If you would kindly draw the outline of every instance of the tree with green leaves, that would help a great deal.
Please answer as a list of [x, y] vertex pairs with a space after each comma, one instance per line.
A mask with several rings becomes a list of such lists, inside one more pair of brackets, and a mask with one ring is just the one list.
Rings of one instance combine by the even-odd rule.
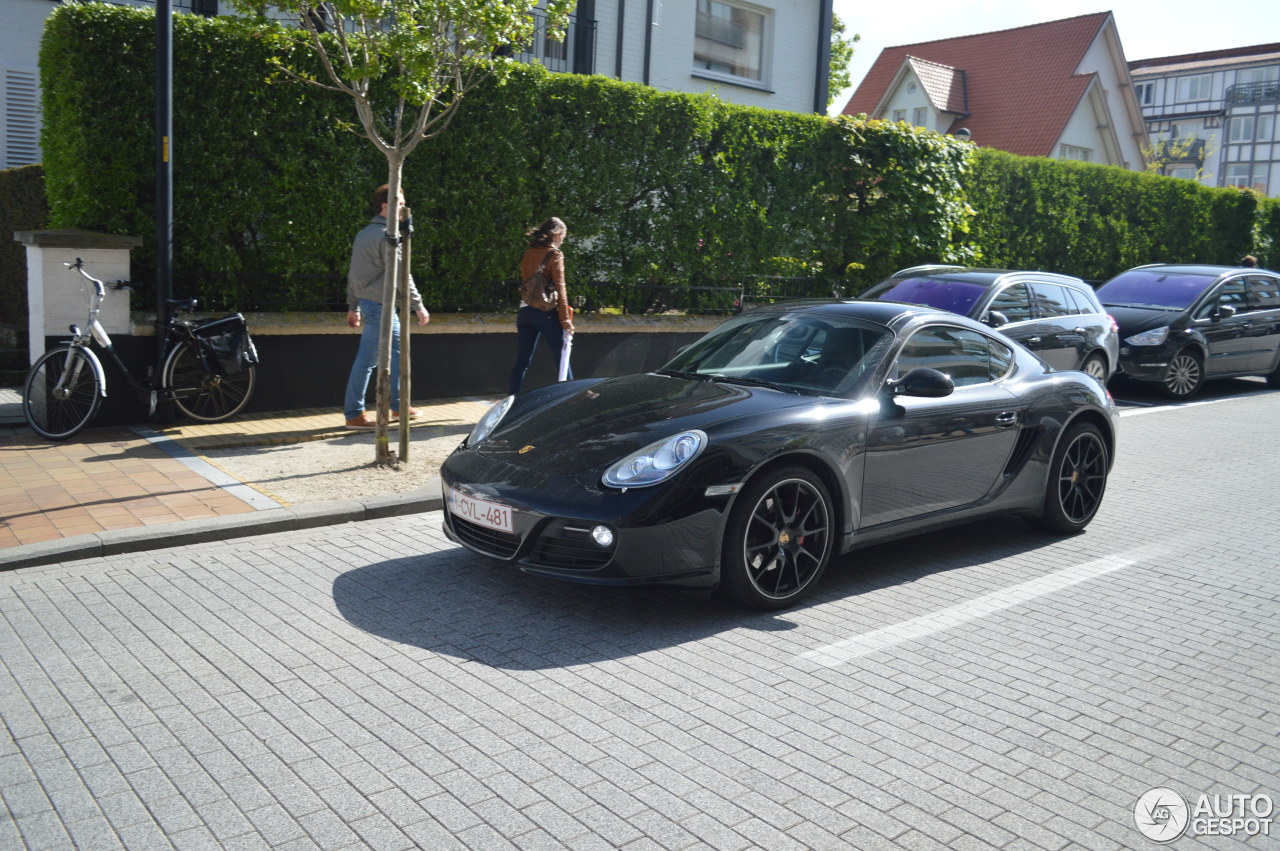
[[831, 26], [827, 108], [829, 109], [841, 91], [850, 86], [852, 82], [849, 66], [855, 52], [855, 45], [860, 39], [860, 33], [845, 38], [846, 25], [838, 15], [833, 14]]
[[[534, 13], [536, 0], [248, 0], [232, 0], [235, 5], [272, 25], [272, 36], [284, 42], [302, 40], [310, 46], [324, 72], [316, 73], [281, 62], [278, 67], [284, 76], [350, 97], [359, 123], [349, 127], [369, 140], [387, 158], [389, 199], [400, 198], [403, 163], [421, 142], [443, 132], [471, 89], [484, 78], [503, 71], [511, 60], [498, 57], [498, 53], [532, 43], [537, 28]], [[397, 292], [401, 292], [407, 322], [407, 266], [403, 262], [400, 218], [388, 215], [386, 257], [376, 385], [377, 415], [375, 462], [383, 466], [397, 463], [388, 436], [393, 315]], [[408, 460], [409, 333], [402, 336], [400, 460]], [[561, 40], [574, 0], [548, 0], [544, 11], [544, 26], [538, 37]]]

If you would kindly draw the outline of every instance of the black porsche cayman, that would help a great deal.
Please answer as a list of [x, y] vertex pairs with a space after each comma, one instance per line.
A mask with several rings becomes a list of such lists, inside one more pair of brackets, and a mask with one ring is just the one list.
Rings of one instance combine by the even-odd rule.
[[609, 584], [658, 583], [717, 588], [750, 607], [778, 608], [791, 604], [818, 580], [832, 557], [858, 546], [997, 513], [1019, 513], [1058, 533], [1079, 532], [1092, 520], [1101, 503], [1115, 448], [1116, 407], [1103, 385], [1084, 373], [1051, 371], [1038, 358], [977, 322], [946, 312], [890, 302], [791, 302], [736, 315], [655, 372], [556, 384], [500, 401], [486, 414], [441, 468], [447, 535], [471, 550], [541, 575], [582, 582]]

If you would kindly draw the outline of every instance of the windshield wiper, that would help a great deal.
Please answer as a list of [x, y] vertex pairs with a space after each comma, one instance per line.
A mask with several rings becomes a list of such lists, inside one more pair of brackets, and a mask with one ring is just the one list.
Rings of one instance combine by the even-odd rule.
[[764, 387], [795, 395], [803, 395], [799, 390], [779, 383], [759, 378], [739, 376], [731, 376], [720, 374], [713, 374], [705, 377], [715, 381], [753, 386]]
[[700, 381], [710, 381], [712, 377], [708, 375], [663, 368], [653, 371], [657, 374], [670, 377], [677, 377]]

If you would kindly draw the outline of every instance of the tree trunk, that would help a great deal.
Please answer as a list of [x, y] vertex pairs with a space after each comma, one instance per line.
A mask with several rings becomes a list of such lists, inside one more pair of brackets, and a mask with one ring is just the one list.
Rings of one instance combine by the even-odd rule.
[[384, 270], [376, 390], [375, 464], [386, 466], [395, 465], [397, 458], [390, 448], [389, 433], [391, 388], [390, 381], [393, 321], [395, 317], [397, 280], [400, 266], [400, 245], [399, 201], [403, 160], [388, 154], [388, 170], [387, 240], [384, 246]]

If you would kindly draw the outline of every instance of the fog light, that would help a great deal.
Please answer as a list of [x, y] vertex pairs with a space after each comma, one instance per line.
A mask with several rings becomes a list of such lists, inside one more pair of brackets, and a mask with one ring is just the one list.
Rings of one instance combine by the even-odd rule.
[[601, 547], [609, 547], [613, 545], [614, 541], [614, 533], [609, 527], [602, 525], [598, 525], [592, 528], [591, 534], [594, 541]]

